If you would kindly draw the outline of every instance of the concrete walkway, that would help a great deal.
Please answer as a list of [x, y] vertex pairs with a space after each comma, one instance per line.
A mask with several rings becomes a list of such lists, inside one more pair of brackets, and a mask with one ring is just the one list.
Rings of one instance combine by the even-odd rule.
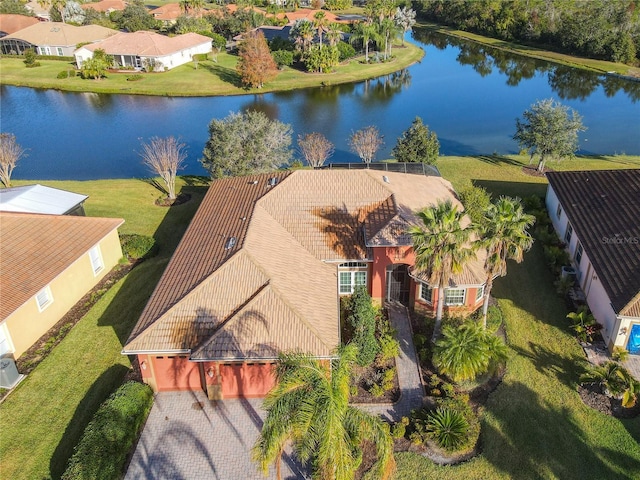
[[424, 390], [420, 378], [415, 348], [413, 342], [409, 316], [406, 307], [400, 304], [387, 304], [389, 318], [393, 327], [397, 332], [397, 338], [400, 344], [400, 355], [396, 359], [401, 396], [398, 402], [392, 405], [361, 405], [362, 409], [370, 413], [378, 415], [395, 422], [404, 416], [409, 416], [412, 409], [418, 409], [423, 406]]
[[[227, 400], [217, 402], [209, 401], [203, 392], [163, 392], [156, 395], [154, 404], [127, 471], [125, 480], [196, 480], [209, 479], [232, 480], [255, 480], [276, 479], [275, 468], [271, 466], [267, 477], [258, 471], [257, 464], [251, 461], [251, 450], [261, 429], [265, 415], [260, 399]], [[306, 479], [310, 477], [292, 455], [284, 454], [281, 465], [283, 479]]]

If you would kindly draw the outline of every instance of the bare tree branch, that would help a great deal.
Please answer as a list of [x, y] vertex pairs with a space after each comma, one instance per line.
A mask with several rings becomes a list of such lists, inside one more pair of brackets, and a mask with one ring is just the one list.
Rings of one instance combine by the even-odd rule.
[[327, 159], [332, 156], [335, 150], [333, 143], [328, 140], [325, 136], [318, 132], [315, 132], [298, 136], [298, 144], [300, 153], [311, 167], [316, 168], [322, 166]]
[[369, 126], [357, 131], [352, 134], [349, 140], [350, 147], [353, 152], [358, 154], [364, 163], [369, 164], [376, 154], [379, 149], [384, 143], [377, 127], [373, 126]]
[[141, 154], [144, 164], [148, 166], [151, 171], [161, 177], [166, 185], [170, 201], [176, 198], [175, 189], [176, 175], [178, 170], [181, 168], [186, 157], [185, 144], [179, 143], [177, 139], [172, 136], [165, 138], [155, 137], [151, 138], [150, 143], [142, 143], [143, 151]]
[[10, 183], [12, 173], [19, 159], [24, 155], [25, 151], [16, 141], [15, 135], [10, 133], [0, 133], [0, 180], [7, 188], [11, 186]]

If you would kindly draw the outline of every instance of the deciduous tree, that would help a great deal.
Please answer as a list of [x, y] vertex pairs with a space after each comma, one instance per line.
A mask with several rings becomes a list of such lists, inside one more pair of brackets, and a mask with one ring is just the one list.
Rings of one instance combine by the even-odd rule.
[[15, 135], [10, 133], [0, 133], [0, 179], [6, 188], [11, 186], [11, 175], [17, 163], [25, 154], [25, 150], [17, 143]]
[[434, 165], [439, 157], [439, 143], [436, 133], [429, 130], [428, 126], [424, 125], [421, 117], [416, 117], [408, 130], [404, 131], [402, 135], [397, 141], [396, 145], [392, 151], [392, 155], [400, 162], [417, 162]]
[[327, 159], [333, 155], [334, 151], [334, 145], [322, 134], [318, 132], [313, 132], [313, 133], [298, 135], [298, 148], [300, 153], [311, 167], [316, 168], [322, 166]]
[[401, 29], [403, 33], [402, 38], [402, 44], [404, 47], [404, 35], [415, 25], [416, 21], [416, 13], [413, 9], [403, 6], [401, 9], [399, 6], [395, 13], [394, 20], [397, 26]]
[[172, 200], [176, 199], [175, 186], [177, 172], [182, 168], [186, 156], [185, 145], [172, 136], [165, 138], [155, 137], [151, 138], [150, 143], [142, 143], [143, 150], [141, 154], [144, 164], [155, 174], [159, 175], [165, 183], [169, 199]]
[[513, 138], [519, 143], [520, 147], [529, 150], [532, 159], [535, 154], [540, 155], [537, 171], [544, 171], [545, 162], [549, 156], [560, 158], [573, 156], [578, 147], [578, 132], [587, 130], [582, 123], [582, 118], [576, 111], [551, 99], [544, 99], [533, 104], [530, 109], [523, 112], [523, 120], [516, 119], [516, 132]]
[[384, 144], [382, 136], [376, 126], [369, 126], [365, 128], [352, 133], [349, 142], [351, 150], [358, 155], [365, 164], [369, 164], [375, 156], [380, 147]]
[[226, 176], [238, 176], [271, 171], [287, 164], [291, 157], [291, 126], [276, 120], [270, 120], [264, 113], [257, 111], [249, 111], [245, 113], [232, 113], [223, 119], [213, 119], [209, 126], [209, 139], [205, 145], [201, 162], [214, 179]]
[[261, 88], [265, 82], [269, 81], [276, 77], [278, 72], [278, 68], [272, 56], [265, 38], [261, 31], [248, 33], [245, 38], [241, 43], [239, 47], [239, 60], [237, 66], [237, 70], [241, 77], [242, 84], [246, 87], [250, 87]]

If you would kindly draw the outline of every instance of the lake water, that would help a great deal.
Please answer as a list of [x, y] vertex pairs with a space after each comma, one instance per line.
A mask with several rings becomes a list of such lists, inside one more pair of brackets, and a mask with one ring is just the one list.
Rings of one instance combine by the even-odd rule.
[[536, 100], [552, 97], [577, 110], [588, 128], [580, 137], [580, 154], [640, 154], [640, 83], [607, 76], [601, 76], [507, 54], [471, 43], [418, 31], [412, 37], [426, 52], [422, 61], [399, 73], [361, 83], [269, 94], [219, 97], [175, 98], [64, 92], [4, 86], [0, 90], [0, 130], [13, 133], [29, 155], [20, 161], [12, 176], [17, 179], [84, 179], [145, 177], [149, 175], [139, 156], [140, 143], [154, 136], [178, 136], [188, 147], [187, 165], [182, 174], [206, 174], [198, 160], [208, 136], [207, 128], [211, 119], [225, 117], [229, 112], [256, 109], [293, 126], [294, 142], [298, 134], [320, 131], [337, 146], [332, 162], [358, 162], [358, 158], [349, 151], [347, 140], [351, 132], [375, 124], [384, 136], [385, 144], [376, 159], [388, 158], [398, 136], [419, 116], [439, 137], [442, 155], [464, 155], [518, 152], [517, 144], [512, 140], [516, 118]]

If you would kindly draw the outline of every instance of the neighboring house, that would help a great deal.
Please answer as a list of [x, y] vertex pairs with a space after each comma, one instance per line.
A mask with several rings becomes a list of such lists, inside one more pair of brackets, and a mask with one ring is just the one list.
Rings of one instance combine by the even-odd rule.
[[195, 33], [190, 33], [170, 37], [153, 32], [145, 31], [138, 31], [130, 33], [119, 33], [103, 41], [97, 43], [86, 45], [76, 50], [74, 54], [78, 68], [82, 68], [82, 63], [93, 56], [93, 52], [97, 49], [101, 49], [113, 57], [117, 67], [122, 67], [140, 69], [154, 68], [154, 71], [166, 71], [192, 61], [194, 54], [206, 54], [212, 51], [211, 38]]
[[24, 186], [0, 189], [0, 211], [26, 213], [35, 213], [61, 215], [77, 215], [84, 216], [84, 202], [88, 197], [83, 195], [37, 184]]
[[33, 48], [39, 55], [72, 56], [78, 44], [95, 42], [119, 33], [115, 30], [97, 25], [76, 26], [59, 22], [39, 22], [10, 35], [0, 38], [0, 51], [4, 54], [23, 54], [26, 49]]
[[597, 321], [603, 325], [602, 335], [610, 351], [615, 346], [624, 347], [636, 354], [640, 354], [640, 169], [620, 170], [549, 172], [547, 176], [549, 183], [546, 198], [546, 205], [555, 230], [566, 245], [576, 272], [576, 280], [586, 297], [587, 303]]
[[55, 324], [118, 263], [122, 255], [117, 229], [123, 223], [123, 219], [96, 218], [79, 216], [0, 212], [0, 231], [2, 235], [0, 248], [0, 355], [12, 354], [13, 358], [18, 358]]
[[263, 26], [253, 29], [248, 32], [240, 34], [232, 38], [234, 41], [238, 42], [243, 40], [247, 34], [255, 32], [261, 32], [264, 36], [267, 42], [271, 41], [275, 38], [280, 38], [284, 40], [289, 40], [290, 33], [291, 29], [291, 25], [286, 25], [282, 26]]
[[49, 9], [45, 8], [36, 0], [32, 0], [24, 5], [26, 9], [30, 10], [37, 18], [43, 21], [50, 21], [50, 14]]
[[[205, 389], [211, 398], [264, 396], [274, 384], [272, 370], [279, 351], [307, 351], [319, 359], [329, 359], [340, 340], [340, 296], [351, 294], [357, 285], [365, 285], [376, 302], [396, 301], [434, 311], [434, 290], [418, 271], [413, 271], [414, 255], [406, 227], [417, 221], [415, 213], [442, 200], [450, 200], [462, 208], [449, 182], [440, 177], [368, 170], [297, 170], [293, 171], [223, 179], [213, 182], [124, 347], [123, 354], [138, 356], [144, 381], [156, 391]], [[477, 258], [462, 274], [451, 279], [446, 294], [448, 312], [468, 313], [482, 306], [483, 283], [482, 258]]]
[[29, 26], [39, 23], [37, 18], [24, 15], [14, 14], [0, 14], [0, 38], [17, 32]]
[[87, 3], [80, 5], [82, 9], [86, 10], [88, 9], [92, 9], [98, 12], [109, 14], [115, 11], [121, 11], [125, 9], [128, 4], [122, 0], [102, 0], [97, 2]]
[[299, 20], [307, 20], [314, 23], [315, 15], [319, 12], [325, 13], [325, 18], [328, 23], [346, 23], [344, 24], [352, 23], [350, 19], [344, 19], [333, 13], [325, 10], [311, 9], [306, 9], [302, 8], [291, 12], [287, 12], [277, 15], [277, 18], [286, 18], [288, 24], [293, 24]]
[[178, 18], [185, 15], [191, 17], [201, 17], [208, 10], [188, 8], [186, 12], [182, 6], [178, 3], [168, 3], [150, 11], [150, 14], [157, 20], [162, 22], [164, 26], [168, 27], [174, 25]]

